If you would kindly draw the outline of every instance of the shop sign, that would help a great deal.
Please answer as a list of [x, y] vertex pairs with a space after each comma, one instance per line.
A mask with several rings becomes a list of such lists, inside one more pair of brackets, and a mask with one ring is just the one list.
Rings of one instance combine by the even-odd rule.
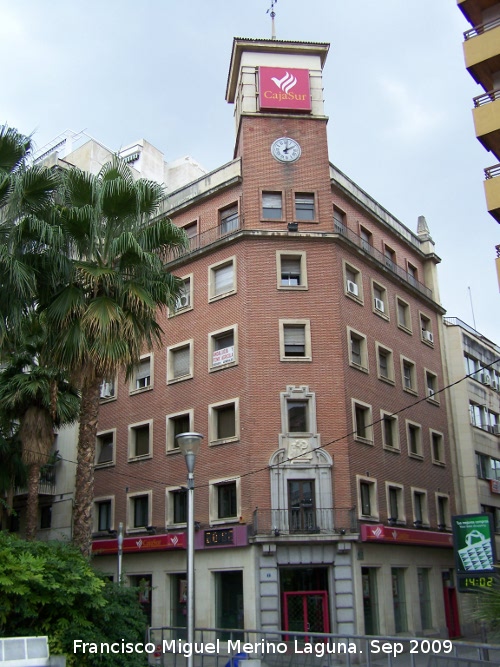
[[[148, 536], [127, 537], [123, 539], [123, 554], [154, 551], [161, 551], [175, 549], [184, 549], [186, 545], [185, 537], [184, 533], [169, 534]], [[92, 544], [92, 550], [94, 555], [109, 555], [118, 553], [118, 539], [111, 539], [95, 540]]]
[[495, 550], [492, 517], [488, 514], [470, 514], [452, 517], [455, 555], [457, 574], [494, 572]]
[[498, 494], [500, 494], [500, 480], [495, 479], [491, 479], [489, 480], [490, 484], [490, 489], [491, 493]]
[[311, 111], [311, 100], [309, 76], [309, 70], [305, 69], [266, 67], [259, 67], [259, 106], [261, 111], [269, 109], [307, 111]]
[[444, 547], [453, 547], [453, 542], [452, 535], [448, 533], [385, 526], [380, 524], [375, 525], [361, 524], [361, 541], [368, 542], [388, 543], [402, 545], [414, 545]]

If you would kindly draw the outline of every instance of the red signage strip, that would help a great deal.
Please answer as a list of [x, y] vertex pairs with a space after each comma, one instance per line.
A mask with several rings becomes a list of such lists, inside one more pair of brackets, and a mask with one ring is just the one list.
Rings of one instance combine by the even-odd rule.
[[[148, 536], [127, 537], [123, 539], [123, 554], [151, 551], [161, 551], [173, 549], [184, 549], [186, 545], [185, 533], [173, 533], [171, 534]], [[109, 555], [118, 553], [118, 539], [111, 539], [95, 540], [92, 544], [92, 551], [94, 555]]]
[[393, 527], [381, 525], [373, 525], [361, 524], [361, 541], [375, 543], [388, 543], [402, 545], [414, 545], [444, 547], [453, 547], [453, 538], [451, 533], [445, 533], [422, 530]]
[[282, 110], [311, 111], [311, 98], [309, 76], [309, 69], [299, 69], [267, 67], [259, 67], [259, 106], [262, 111], [267, 109]]

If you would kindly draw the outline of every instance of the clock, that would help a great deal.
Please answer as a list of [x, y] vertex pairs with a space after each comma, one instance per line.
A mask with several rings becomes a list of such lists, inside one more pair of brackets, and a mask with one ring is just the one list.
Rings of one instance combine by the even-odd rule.
[[301, 155], [301, 148], [297, 141], [288, 137], [282, 137], [277, 139], [272, 143], [271, 152], [274, 158], [283, 163], [289, 163], [297, 161]]

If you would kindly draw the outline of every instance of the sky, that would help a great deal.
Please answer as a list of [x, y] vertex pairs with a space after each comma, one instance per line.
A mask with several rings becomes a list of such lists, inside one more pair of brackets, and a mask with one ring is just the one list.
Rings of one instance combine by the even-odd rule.
[[[483, 169], [498, 162], [475, 139], [471, 99], [483, 92], [464, 69], [463, 32], [470, 27], [453, 0], [280, 0], [275, 4], [277, 39], [331, 43], [323, 77], [330, 161], [414, 232], [419, 214], [425, 216], [441, 262], [438, 268], [441, 302], [450, 317], [458, 317], [500, 345], [500, 298], [495, 269], [495, 245], [500, 244], [500, 225], [487, 213], [483, 187]], [[271, 38], [270, 0], [31, 0], [0, 0], [0, 60], [3, 64], [0, 88], [0, 121], [32, 135], [39, 150], [67, 130], [84, 131], [114, 151], [143, 138], [161, 150], [168, 161], [190, 155], [209, 171], [232, 159], [235, 137], [232, 106], [224, 100], [233, 37]]]

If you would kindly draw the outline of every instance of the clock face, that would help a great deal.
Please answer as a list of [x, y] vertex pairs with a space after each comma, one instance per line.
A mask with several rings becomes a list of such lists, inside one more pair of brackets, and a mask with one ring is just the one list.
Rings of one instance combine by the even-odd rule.
[[271, 149], [272, 154], [279, 162], [290, 163], [299, 159], [301, 155], [301, 148], [298, 142], [288, 137], [281, 137], [273, 142]]

